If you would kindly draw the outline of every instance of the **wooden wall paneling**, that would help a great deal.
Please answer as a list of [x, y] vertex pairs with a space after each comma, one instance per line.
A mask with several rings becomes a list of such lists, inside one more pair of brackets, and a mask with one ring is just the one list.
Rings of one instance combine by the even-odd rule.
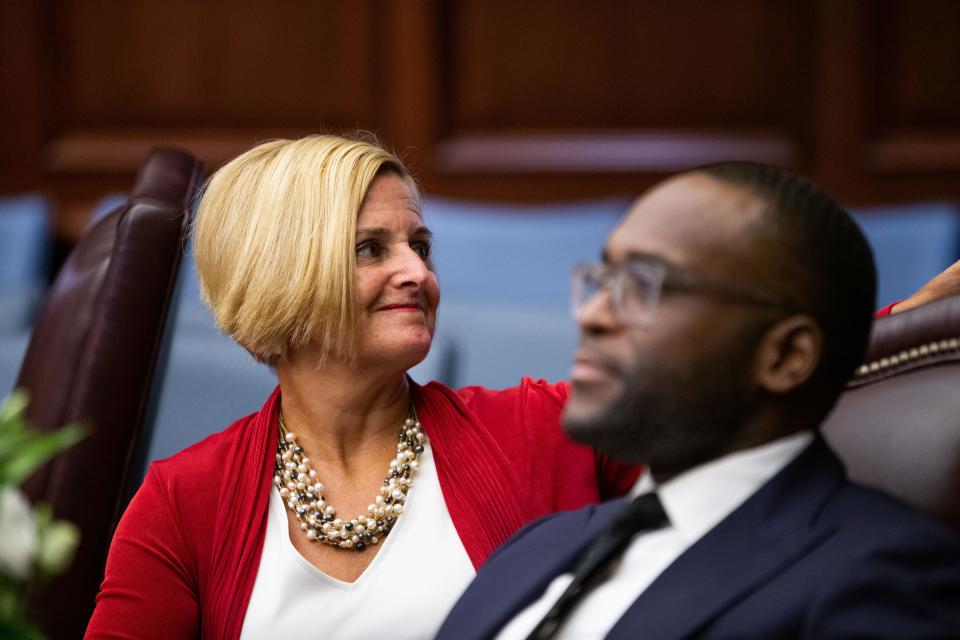
[[[70, 35], [70, 54], [62, 58], [69, 93], [63, 103], [63, 129], [52, 143], [54, 171], [115, 170], [120, 153], [106, 148], [115, 143], [132, 150], [150, 137], [180, 142], [194, 138], [214, 151], [231, 138], [248, 147], [250, 138], [294, 131], [308, 132], [324, 129], [372, 128], [376, 125], [378, 89], [373, 80], [371, 2], [283, 2], [268, 4], [251, 0], [231, 3], [227, 12], [224, 3], [197, 3], [186, 0], [159, 4], [145, 0], [121, 3], [114, 0], [99, 0], [103, 11], [90, 10], [90, 2], [66, 4], [61, 17]], [[81, 143], [83, 153], [70, 153], [70, 144]], [[91, 154], [99, 143], [103, 157]], [[126, 162], [139, 162], [140, 153]]]
[[91, 10], [91, 0], [68, 4], [63, 11], [76, 48], [69, 64], [72, 85], [68, 124], [75, 127], [184, 127], [211, 125], [228, 128], [285, 126], [318, 127], [324, 118], [342, 124], [371, 123], [374, 113], [368, 51], [370, 45], [372, 16], [369, 2], [314, 2], [238, 0], [229, 4], [174, 0], [169, 2], [98, 0], [102, 10]]
[[57, 4], [53, 11], [60, 37], [50, 39], [58, 53], [55, 73], [61, 94], [56, 121], [47, 138], [45, 168], [63, 206], [59, 222], [60, 232], [72, 238], [82, 228], [92, 203], [109, 190], [125, 189], [149, 148], [156, 144], [181, 145], [199, 156], [210, 170], [261, 140], [324, 131], [375, 129], [382, 118], [381, 89], [376, 79], [384, 62], [377, 49], [374, 0], [306, 2], [291, 0], [267, 3], [252, 0], [200, 3], [185, 0], [157, 3], [146, 0], [77, 0]]
[[960, 27], [960, 8], [954, 3], [936, 1], [917, 3], [888, 0], [873, 2], [839, 2], [819, 0], [816, 107], [812, 121], [816, 140], [810, 174], [847, 204], [858, 205], [940, 199], [960, 199], [960, 114], [955, 108], [960, 105], [960, 47], [953, 35]]
[[885, 0], [875, 4], [871, 49], [879, 87], [870, 111], [872, 133], [881, 133], [888, 128], [904, 128], [934, 130], [956, 127], [960, 113], [960, 5], [949, 0], [926, 0], [922, 2], [906, 2], [902, 0]]
[[383, 140], [402, 156], [418, 179], [429, 187], [431, 178], [430, 149], [441, 130], [442, 104], [440, 77], [444, 64], [439, 58], [441, 51], [442, 28], [440, 23], [441, 3], [436, 0], [409, 0], [401, 3], [388, 0], [379, 5], [378, 40], [383, 42], [379, 81], [384, 87], [378, 98], [381, 105]]
[[814, 59], [817, 75], [815, 108], [812, 115], [815, 138], [810, 173], [819, 183], [837, 196], [858, 199], [863, 193], [862, 174], [863, 126], [862, 121], [864, 64], [862, 51], [865, 38], [864, 18], [860, 3], [820, 0], [818, 4], [817, 27], [817, 46]]
[[15, 0], [0, 3], [0, 194], [36, 189], [39, 185], [42, 164], [41, 145], [43, 130], [43, 106], [41, 82], [43, 66], [41, 40], [43, 20], [41, 11], [42, 3]]
[[598, 4], [566, 0], [530, 0], [521, 3], [463, 0], [258, 1], [27, 0], [2, 3], [0, 85], [10, 117], [0, 123], [0, 185], [48, 184], [62, 205], [57, 228], [68, 239], [80, 232], [91, 204], [107, 191], [125, 189], [150, 145], [166, 142], [192, 149], [212, 168], [263, 138], [369, 128], [406, 156], [429, 192], [463, 197], [532, 200], [601, 196], [638, 191], [666, 172], [725, 157], [741, 157], [787, 165], [818, 178], [845, 200], [859, 202], [960, 195], [960, 61], [960, 6], [951, 0], [793, 3], [752, 0], [706, 3], [695, 0], [608, 1]]
[[941, 0], [918, 2], [887, 0], [877, 4], [870, 51], [875, 69], [873, 89], [866, 113], [870, 125], [866, 164], [869, 171], [904, 176], [920, 173], [942, 174], [943, 186], [956, 192], [960, 186], [953, 183], [960, 175], [960, 36], [960, 3]]
[[595, 128], [626, 130], [657, 126], [673, 129], [709, 126], [724, 128], [780, 127], [791, 104], [793, 82], [783, 72], [802, 60], [791, 35], [808, 11], [792, 3], [772, 3], [761, 0], [715, 3], [682, 0], [670, 2], [607, 2], [585, 11], [582, 3], [541, 0], [512, 4], [475, 0], [460, 0], [454, 3], [453, 43], [459, 53], [452, 108], [456, 126], [465, 129], [572, 129]]
[[[580, 3], [536, 1], [510, 4], [470, 0], [445, 3], [443, 64], [441, 97], [443, 129], [433, 148], [436, 183], [445, 191], [473, 190], [486, 197], [505, 188], [488, 184], [490, 179], [506, 180], [519, 197], [550, 197], [551, 193], [576, 193], [584, 196], [608, 194], [612, 174], [619, 175], [620, 192], [650, 183], [651, 176], [723, 158], [738, 157], [795, 166], [802, 162], [811, 136], [805, 114], [812, 105], [812, 73], [807, 62], [814, 12], [802, 4], [743, 1], [734, 3], [662, 2], [609, 2], [586, 11]], [[553, 189], [540, 190], [553, 174]]]

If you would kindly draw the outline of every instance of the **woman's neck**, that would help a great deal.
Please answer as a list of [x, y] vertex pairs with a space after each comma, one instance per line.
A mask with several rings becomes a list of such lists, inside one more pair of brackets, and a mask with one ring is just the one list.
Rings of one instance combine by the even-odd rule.
[[284, 358], [276, 367], [281, 389], [281, 405], [286, 428], [295, 434], [308, 455], [323, 466], [336, 468], [348, 475], [358, 472], [393, 449], [410, 404], [410, 391], [406, 376], [402, 371], [372, 376], [369, 370], [360, 371], [355, 364], [329, 359], [319, 367], [316, 360], [308, 357]]

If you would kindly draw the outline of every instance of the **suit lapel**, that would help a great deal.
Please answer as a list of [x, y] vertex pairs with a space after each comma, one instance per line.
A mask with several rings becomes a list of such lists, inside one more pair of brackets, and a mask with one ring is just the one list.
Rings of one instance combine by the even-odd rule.
[[[471, 587], [472, 601], [484, 603], [477, 608], [465, 623], [471, 628], [470, 638], [492, 638], [521, 611], [540, 598], [554, 578], [574, 570], [577, 562], [590, 544], [606, 527], [623, 507], [625, 500], [619, 499], [585, 510], [561, 514], [538, 526], [542, 528], [532, 539], [525, 538], [522, 531], [490, 558]], [[489, 575], [495, 575], [497, 580], [488, 582], [485, 578]]]
[[802, 557], [833, 533], [833, 528], [816, 527], [816, 518], [823, 504], [844, 484], [845, 477], [842, 465], [818, 437], [802, 454], [743, 504], [672, 563], [630, 607], [608, 636], [610, 640], [634, 638], [641, 629], [645, 638], [683, 638], [697, 632], [732, 604], [754, 591]]

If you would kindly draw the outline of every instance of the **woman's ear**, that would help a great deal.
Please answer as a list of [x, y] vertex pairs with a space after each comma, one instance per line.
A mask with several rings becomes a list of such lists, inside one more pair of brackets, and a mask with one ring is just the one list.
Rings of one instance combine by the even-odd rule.
[[820, 360], [822, 349], [822, 333], [816, 321], [808, 315], [795, 315], [780, 321], [767, 331], [761, 341], [758, 351], [755, 371], [757, 384], [772, 393], [785, 394], [797, 388], [809, 379]]

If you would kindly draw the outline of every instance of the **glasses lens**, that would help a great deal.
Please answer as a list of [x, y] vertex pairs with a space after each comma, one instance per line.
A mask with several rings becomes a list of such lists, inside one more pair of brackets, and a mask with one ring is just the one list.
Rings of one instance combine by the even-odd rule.
[[579, 316], [592, 299], [603, 289], [609, 286], [610, 305], [618, 322], [624, 325], [637, 326], [646, 326], [650, 324], [657, 304], [665, 275], [665, 270], [662, 266], [642, 263], [630, 263], [620, 266], [612, 274], [605, 264], [580, 263], [574, 267], [572, 285], [572, 310], [575, 316]]
[[622, 269], [618, 284], [616, 301], [621, 320], [625, 324], [637, 326], [648, 326], [652, 320], [658, 301], [665, 273], [664, 269], [659, 265], [636, 262], [624, 265]]
[[572, 286], [571, 311], [576, 317], [587, 303], [599, 292], [603, 285], [603, 266], [586, 263], [579, 263], [574, 266], [572, 274]]
[[629, 270], [624, 273], [620, 285], [620, 293], [619, 306], [624, 317], [638, 320], [646, 316], [650, 306], [650, 295], [653, 288], [651, 280], [645, 272]]

